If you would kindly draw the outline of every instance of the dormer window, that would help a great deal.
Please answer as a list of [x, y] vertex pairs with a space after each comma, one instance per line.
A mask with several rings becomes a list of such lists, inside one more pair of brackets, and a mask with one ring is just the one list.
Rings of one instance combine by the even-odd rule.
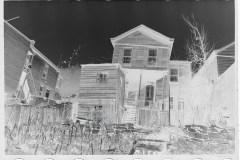
[[124, 49], [124, 53], [123, 62], [125, 64], [130, 64], [131, 63], [132, 49], [128, 48], [129, 49]]
[[148, 63], [148, 65], [153, 66], [155, 66], [157, 61], [157, 49], [149, 49]]
[[43, 73], [42, 78], [46, 79], [49, 67], [48, 65], [45, 65]]

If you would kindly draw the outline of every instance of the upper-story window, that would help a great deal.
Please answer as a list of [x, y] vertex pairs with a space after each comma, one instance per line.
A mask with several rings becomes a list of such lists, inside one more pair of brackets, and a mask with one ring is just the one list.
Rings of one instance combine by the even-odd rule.
[[42, 96], [43, 91], [43, 87], [44, 86], [40, 85], [39, 94], [39, 96]]
[[97, 83], [107, 83], [108, 81], [108, 73], [104, 72], [100, 72], [102, 73], [98, 73], [97, 76]]
[[170, 81], [173, 82], [178, 82], [178, 78], [179, 74], [178, 73], [178, 69], [176, 68], [171, 68], [170, 71]]
[[157, 61], [157, 49], [149, 49], [148, 63], [148, 65], [155, 66]]
[[128, 48], [126, 49], [124, 49], [123, 63], [126, 64], [130, 64], [131, 63], [132, 49]]
[[49, 66], [45, 64], [45, 66], [43, 72], [42, 78], [46, 79], [49, 67]]
[[58, 89], [60, 89], [62, 79], [59, 77], [58, 76], [56, 87]]

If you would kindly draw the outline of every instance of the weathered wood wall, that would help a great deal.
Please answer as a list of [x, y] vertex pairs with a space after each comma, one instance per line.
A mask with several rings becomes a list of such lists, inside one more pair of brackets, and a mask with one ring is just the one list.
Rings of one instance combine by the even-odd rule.
[[5, 91], [8, 95], [8, 97], [12, 97], [15, 93], [19, 84], [19, 82], [24, 66], [28, 51], [30, 47], [30, 40], [28, 39], [23, 35], [16, 29], [8, 23], [9, 22], [4, 21], [4, 75]]
[[[65, 108], [62, 106], [38, 106], [36, 105], [30, 106], [19, 105], [15, 104], [17, 105], [5, 106], [5, 126], [9, 126], [13, 127], [15, 124], [19, 126], [19, 125], [23, 124], [27, 124], [30, 116], [32, 122], [35, 118], [39, 119], [37, 120], [44, 125], [46, 125], [50, 123], [62, 123], [63, 120], [67, 118], [66, 117], [66, 113], [70, 112], [69, 109], [71, 110], [71, 106], [67, 105], [66, 104]], [[64, 110], [68, 110], [67, 111], [64, 115], [63, 112]], [[67, 115], [68, 116], [70, 116], [71, 115]]]
[[122, 121], [122, 117], [124, 112], [123, 107], [124, 109], [124, 103], [125, 87], [125, 75], [122, 70], [118, 69], [118, 76], [119, 74], [118, 79], [118, 90], [117, 94], [118, 100], [116, 105], [119, 106], [118, 109], [117, 115], [118, 119], [118, 122], [121, 123]]
[[[104, 114], [108, 120], [105, 120], [112, 123], [116, 123], [121, 121], [122, 114], [122, 110], [120, 106], [123, 105], [125, 77], [123, 72], [120, 70], [118, 65], [109, 64], [107, 65], [83, 65], [81, 71], [80, 83], [78, 101], [78, 116], [76, 117], [82, 118], [91, 119], [92, 117], [91, 113], [95, 106], [102, 105]], [[108, 74], [106, 83], [97, 83], [97, 74], [103, 72]]]
[[78, 102], [78, 109], [77, 118], [81, 118], [85, 119], [92, 120], [93, 116], [92, 113], [95, 108], [93, 107], [101, 105], [104, 117], [104, 122], [107, 123], [117, 123], [118, 119], [117, 114], [117, 109], [120, 108], [116, 106], [116, 101], [114, 100], [104, 99], [106, 100], [90, 99], [79, 99]]
[[[80, 81], [79, 94], [79, 99], [116, 99], [117, 97], [118, 74], [118, 71], [115, 65], [104, 66], [100, 66], [97, 65], [93, 66], [82, 66]], [[107, 72], [108, 74], [108, 78], [107, 83], [97, 83], [97, 74], [101, 72]]]
[[[116, 45], [114, 48], [112, 63], [119, 63], [125, 68], [138, 68], [153, 69], [166, 70], [168, 67], [169, 63], [170, 49], [166, 48], [158, 48], [156, 45], [157, 53], [157, 65], [155, 66], [150, 66], [146, 63], [148, 63], [149, 50], [150, 48], [143, 46], [132, 46], [120, 45]], [[132, 48], [132, 54], [131, 63], [129, 64], [124, 64], [123, 62], [124, 48], [128, 48], [128, 47]]]
[[[218, 76], [221, 76], [235, 61], [235, 44], [233, 44], [231, 45], [220, 52], [219, 51], [217, 59], [218, 71]], [[227, 57], [228, 56], [230, 57]]]

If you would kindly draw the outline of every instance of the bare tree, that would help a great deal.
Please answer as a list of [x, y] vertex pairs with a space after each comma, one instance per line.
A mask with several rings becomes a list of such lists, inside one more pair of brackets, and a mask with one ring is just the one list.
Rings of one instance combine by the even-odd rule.
[[182, 19], [184, 20], [186, 24], [189, 28], [191, 35], [190, 33], [190, 37], [186, 42], [185, 48], [188, 59], [189, 60], [192, 62], [192, 69], [193, 73], [197, 73], [198, 71], [205, 62], [208, 57], [213, 50], [213, 49], [215, 45], [209, 42], [208, 38], [208, 34], [203, 25], [199, 25], [195, 20], [193, 13], [190, 18], [187, 16], [182, 15]]

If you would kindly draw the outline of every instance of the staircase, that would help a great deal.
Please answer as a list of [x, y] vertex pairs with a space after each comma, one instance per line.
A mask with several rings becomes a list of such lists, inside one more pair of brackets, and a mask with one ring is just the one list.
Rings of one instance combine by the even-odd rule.
[[123, 116], [123, 123], [131, 123], [135, 124], [136, 122], [137, 114], [137, 110], [135, 106], [125, 105], [126, 110]]

